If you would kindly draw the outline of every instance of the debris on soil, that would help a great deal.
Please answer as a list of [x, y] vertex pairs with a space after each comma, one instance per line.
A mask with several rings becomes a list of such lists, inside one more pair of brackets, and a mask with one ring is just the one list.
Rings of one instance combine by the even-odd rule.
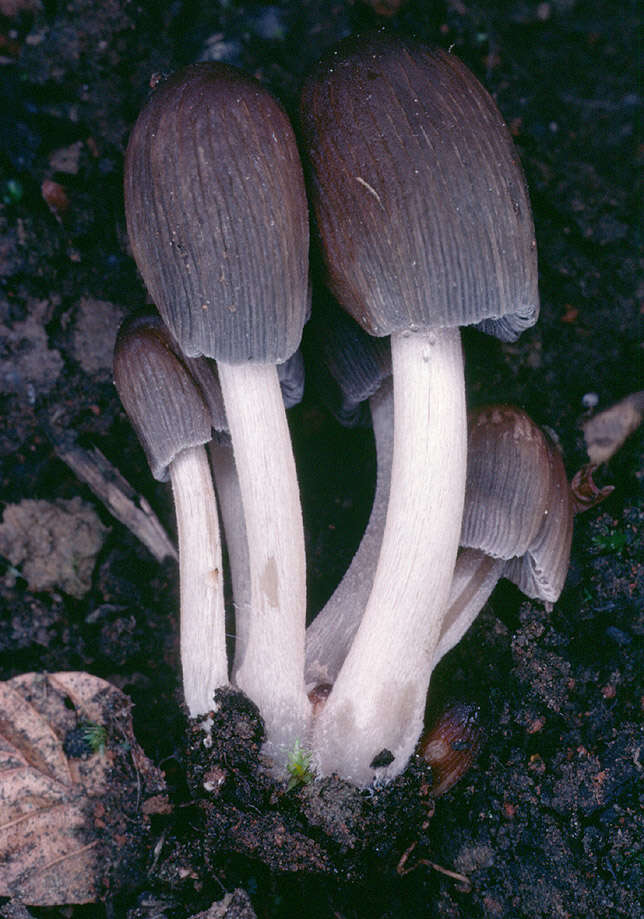
[[248, 894], [243, 890], [238, 889], [229, 893], [221, 900], [213, 904], [210, 908], [191, 917], [191, 919], [256, 919], [256, 914], [253, 908]]
[[137, 495], [115, 466], [95, 447], [91, 451], [80, 448], [72, 432], [65, 431], [61, 435], [52, 428], [49, 432], [57, 455], [74, 472], [81, 482], [86, 483], [93, 492], [104, 504], [113, 516], [126, 526], [148, 549], [159, 562], [168, 557], [177, 560], [177, 551], [148, 502], [143, 496]]
[[27, 310], [22, 318], [11, 321], [7, 315], [9, 311], [8, 306], [4, 309], [0, 297], [0, 339], [2, 343], [2, 362], [0, 376], [0, 392], [21, 394], [28, 402], [34, 403], [37, 397], [49, 392], [58, 378], [63, 368], [63, 361], [59, 351], [49, 347], [45, 324], [50, 316], [53, 305], [47, 300], [31, 299], [27, 305]]
[[441, 709], [427, 726], [418, 744], [419, 753], [431, 767], [433, 780], [432, 793], [434, 798], [439, 797], [450, 789], [470, 770], [480, 751], [484, 736], [479, 707], [462, 701], [453, 701]]
[[3, 867], [0, 896], [14, 896], [27, 905], [49, 905], [91, 902], [139, 880], [150, 824], [141, 806], [164, 793], [163, 774], [146, 758], [132, 732], [130, 699], [110, 684], [84, 672], [51, 674], [26, 674], [0, 684], [0, 856]]
[[78, 306], [78, 312], [74, 328], [73, 345], [75, 355], [82, 368], [89, 374], [102, 374], [111, 376], [114, 347], [117, 331], [124, 315], [122, 308], [110, 302], [82, 296]]
[[610, 496], [614, 491], [614, 485], [607, 485], [600, 488], [594, 482], [593, 475], [598, 467], [592, 463], [587, 463], [576, 472], [571, 480], [572, 507], [575, 514], [584, 512], [596, 506]]
[[639, 426], [644, 418], [644, 390], [630, 394], [620, 401], [584, 422], [583, 427], [587, 450], [591, 463], [598, 464], [607, 462]]
[[76, 497], [69, 500], [62, 499], [55, 502], [28, 499], [5, 507], [0, 528], [0, 552], [27, 582], [30, 590], [35, 592], [52, 590], [58, 588], [78, 600], [90, 590], [95, 561], [103, 543], [107, 531], [90, 505]]

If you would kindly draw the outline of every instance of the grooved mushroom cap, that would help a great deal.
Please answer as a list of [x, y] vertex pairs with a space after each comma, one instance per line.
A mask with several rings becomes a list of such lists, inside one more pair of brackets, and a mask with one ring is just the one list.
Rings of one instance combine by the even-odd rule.
[[304, 340], [308, 353], [308, 364], [322, 398], [341, 423], [347, 426], [370, 423], [368, 411], [364, 410], [363, 403], [376, 393], [385, 379], [392, 373], [389, 343], [370, 336], [332, 300], [329, 298], [317, 305], [307, 326]]
[[570, 491], [560, 453], [528, 415], [516, 407], [503, 405], [481, 406], [470, 413], [468, 427], [468, 466], [465, 503], [460, 542], [462, 546], [478, 549], [495, 558], [509, 560], [503, 573], [528, 596], [552, 602], [558, 598], [564, 583], [569, 563], [573, 514]]
[[132, 131], [125, 159], [125, 206], [128, 231], [134, 255], [146, 285], [161, 314], [186, 356], [204, 355], [229, 363], [247, 362], [282, 363], [297, 349], [308, 306], [308, 217], [302, 170], [291, 125], [279, 103], [255, 80], [232, 67], [219, 63], [200, 63], [179, 71], [158, 88], [142, 111]]
[[565, 582], [569, 565], [573, 527], [574, 508], [565, 469], [561, 455], [557, 447], [549, 443], [550, 485], [542, 524], [527, 553], [523, 557], [511, 559], [506, 566], [504, 576], [514, 582], [526, 596], [554, 603], [559, 597]]
[[301, 402], [303, 398], [305, 385], [305, 368], [304, 359], [301, 350], [298, 349], [288, 360], [278, 366], [278, 376], [285, 406], [286, 409], [291, 408]]
[[211, 417], [209, 409], [200, 389], [175, 350], [175, 344], [158, 316], [134, 316], [124, 321], [118, 332], [114, 355], [114, 381], [122, 403], [145, 451], [154, 478], [165, 482], [169, 476], [169, 465], [182, 450], [207, 443], [211, 438]]
[[217, 368], [215, 361], [206, 357], [188, 358], [181, 354], [180, 349], [176, 346], [177, 356], [182, 360], [190, 374], [201, 391], [210, 413], [212, 427], [217, 433], [228, 437], [229, 431]]
[[526, 552], [538, 533], [547, 507], [551, 478], [550, 448], [542, 431], [525, 413], [510, 405], [481, 406], [468, 415], [468, 466], [465, 504], [460, 543], [464, 546], [478, 549], [495, 558], [507, 559]]
[[472, 73], [454, 55], [410, 41], [378, 34], [366, 39], [350, 39], [319, 64], [304, 88], [301, 104], [303, 134], [311, 168], [311, 193], [331, 288], [341, 304], [371, 334], [381, 336], [409, 329], [479, 324], [502, 339], [512, 340], [538, 319], [536, 244], [530, 206], [522, 170], [508, 130], [494, 102]]

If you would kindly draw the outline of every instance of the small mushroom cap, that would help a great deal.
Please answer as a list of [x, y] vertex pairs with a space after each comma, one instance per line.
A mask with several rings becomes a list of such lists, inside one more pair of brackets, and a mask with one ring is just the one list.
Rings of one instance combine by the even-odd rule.
[[538, 319], [536, 242], [524, 176], [509, 132], [494, 102], [472, 73], [457, 58], [444, 50], [377, 33], [367, 38], [351, 38], [320, 63], [304, 87], [301, 104], [302, 130], [311, 167], [311, 195], [331, 289], [344, 308], [372, 335], [382, 336], [407, 329], [458, 326], [485, 322], [485, 330], [510, 341]]
[[549, 446], [543, 433], [524, 411], [509, 405], [481, 406], [468, 414], [468, 465], [465, 504], [460, 542], [464, 546], [481, 550], [494, 558], [506, 559], [526, 553], [539, 532], [547, 507], [550, 491], [551, 464], [549, 458]]
[[574, 505], [563, 461], [558, 448], [549, 441], [550, 485], [542, 524], [527, 553], [519, 558], [510, 559], [504, 571], [504, 576], [515, 583], [526, 596], [553, 604], [558, 599], [564, 586], [569, 566], [573, 529]]
[[465, 503], [460, 543], [464, 546], [482, 551], [495, 558], [508, 560], [503, 575], [513, 581], [527, 596], [553, 602], [559, 597], [568, 570], [572, 532], [573, 509], [571, 496], [561, 455], [555, 446], [525, 412], [512, 405], [488, 405], [470, 412], [468, 423], [468, 466]]
[[182, 355], [180, 349], [176, 346], [177, 355], [183, 362], [201, 391], [210, 413], [212, 428], [219, 434], [229, 435], [229, 430], [217, 368], [215, 361], [207, 357], [188, 358]]
[[298, 348], [288, 360], [278, 366], [278, 376], [285, 408], [291, 408], [300, 403], [303, 397], [305, 384], [305, 368], [304, 359], [301, 350]]
[[154, 478], [160, 481], [168, 480], [170, 465], [177, 455], [186, 449], [206, 443], [211, 439], [211, 414], [200, 389], [175, 350], [176, 346], [159, 317], [137, 315], [125, 320], [118, 332], [114, 355], [114, 381], [123, 405], [144, 449]]
[[352, 318], [348, 316], [332, 298], [326, 297], [316, 307], [305, 330], [304, 341], [311, 375], [322, 400], [343, 425], [350, 427], [360, 424], [370, 425], [370, 415], [363, 405], [392, 373], [389, 341], [369, 336]]
[[252, 361], [282, 363], [297, 349], [308, 307], [308, 214], [302, 170], [291, 125], [281, 106], [257, 81], [230, 66], [211, 62], [190, 66], [172, 76], [157, 89], [143, 109], [133, 129], [126, 154], [124, 180], [127, 226], [134, 256], [152, 298], [183, 352], [190, 357], [204, 355], [229, 363]]

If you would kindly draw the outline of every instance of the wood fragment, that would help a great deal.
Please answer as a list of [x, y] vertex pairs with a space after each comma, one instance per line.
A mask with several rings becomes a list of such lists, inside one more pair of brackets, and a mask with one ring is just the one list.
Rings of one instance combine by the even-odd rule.
[[630, 434], [638, 428], [644, 416], [644, 390], [630, 394], [620, 401], [586, 421], [583, 426], [588, 455], [591, 462], [596, 465], [607, 462], [622, 445]]
[[399, 876], [405, 876], [421, 866], [427, 867], [452, 879], [457, 882], [460, 890], [464, 893], [469, 893], [472, 889], [472, 881], [465, 875], [444, 867], [428, 859], [420, 858], [415, 861], [409, 866], [406, 865], [409, 857], [416, 847], [418, 841], [414, 841], [403, 854], [400, 859], [396, 870]]
[[176, 561], [178, 557], [174, 546], [146, 499], [141, 495], [137, 494], [115, 466], [111, 464], [98, 448], [94, 447], [91, 451], [85, 450], [72, 441], [67, 431], [64, 437], [58, 438], [50, 432], [56, 454], [92, 491], [103, 503], [114, 517], [131, 531], [146, 547], [159, 562], [169, 557]]

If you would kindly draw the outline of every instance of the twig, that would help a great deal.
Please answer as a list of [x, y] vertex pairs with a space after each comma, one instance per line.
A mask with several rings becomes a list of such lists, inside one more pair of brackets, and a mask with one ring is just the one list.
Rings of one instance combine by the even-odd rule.
[[409, 857], [417, 845], [417, 841], [414, 841], [403, 854], [400, 859], [396, 869], [399, 876], [404, 876], [415, 870], [421, 865], [427, 867], [452, 879], [461, 884], [460, 889], [465, 893], [471, 892], [472, 888], [472, 883], [468, 877], [462, 874], [446, 868], [438, 864], [427, 859], [417, 859], [411, 866], [405, 867]]
[[129, 529], [146, 547], [159, 562], [168, 557], [177, 560], [177, 552], [160, 522], [144, 497], [137, 494], [121, 474], [96, 447], [89, 451], [80, 448], [68, 431], [62, 436], [49, 432], [56, 454], [92, 491], [104, 504], [113, 516]]

